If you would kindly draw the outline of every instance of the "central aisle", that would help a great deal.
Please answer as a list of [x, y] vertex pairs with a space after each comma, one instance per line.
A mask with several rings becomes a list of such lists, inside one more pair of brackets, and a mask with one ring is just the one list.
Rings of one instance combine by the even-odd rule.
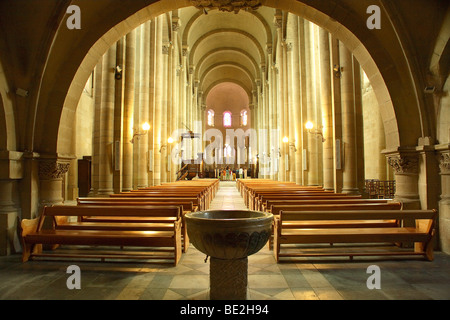
[[235, 181], [220, 181], [219, 188], [214, 199], [211, 202], [210, 206], [210, 210], [248, 210], [245, 204], [244, 200], [237, 189]]

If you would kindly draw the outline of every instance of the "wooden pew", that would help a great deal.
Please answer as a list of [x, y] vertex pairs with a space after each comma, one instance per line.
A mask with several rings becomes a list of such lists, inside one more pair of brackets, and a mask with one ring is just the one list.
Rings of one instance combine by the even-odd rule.
[[[86, 198], [77, 198], [77, 205], [84, 206], [109, 206], [113, 205], [128, 206], [181, 206], [181, 216], [182, 224], [181, 229], [183, 244], [183, 252], [186, 253], [190, 243], [187, 231], [185, 219], [185, 214], [188, 213], [197, 211], [198, 207], [193, 205], [193, 201], [185, 201], [184, 199], [164, 198], [164, 200], [158, 201], [153, 201], [146, 198]], [[91, 222], [131, 222], [136, 219], [142, 222], [148, 218], [144, 217], [113, 217], [93, 216], [95, 217], [87, 216], [79, 216], [80, 221]]]
[[[326, 211], [330, 212], [356, 210], [363, 210], [367, 211], [372, 210], [402, 210], [402, 203], [398, 202], [364, 203], [345, 203], [343, 204], [315, 202], [314, 204], [304, 204], [300, 205], [294, 204], [282, 204], [272, 205], [271, 212], [274, 216], [274, 219], [279, 219], [280, 212], [284, 211], [295, 212]], [[338, 220], [322, 221], [290, 221], [285, 223], [285, 228], [349, 228], [357, 228], [363, 226], [366, 228], [375, 227], [394, 227], [398, 226], [398, 221], [394, 219], [386, 220], [372, 220], [350, 220], [342, 221]], [[272, 249], [272, 240], [269, 245]]]
[[354, 204], [377, 203], [385, 203], [392, 202], [392, 199], [364, 199], [360, 198], [356, 199], [348, 198], [336, 198], [338, 199], [330, 198], [324, 199], [316, 199], [296, 200], [298, 199], [290, 200], [270, 199], [266, 199], [262, 204], [262, 211], [271, 212], [272, 205], [307, 205], [328, 204]]
[[116, 194], [111, 194], [109, 198], [129, 198], [134, 200], [132, 201], [145, 201], [143, 200], [136, 200], [140, 198], [149, 201], [159, 202], [166, 201], [173, 201], [174, 199], [178, 201], [189, 201], [193, 202], [193, 205], [199, 209], [197, 210], [204, 210], [204, 206], [200, 198], [195, 196], [190, 195], [186, 196], [178, 194], [174, 194], [160, 193], [159, 194], [134, 193], [130, 193]]
[[[433, 240], [435, 236], [435, 227], [437, 216], [436, 210], [374, 210], [370, 211], [360, 210], [352, 210], [348, 211], [281, 211], [279, 218], [274, 220], [274, 254], [278, 263], [282, 257], [316, 257], [349, 256], [351, 260], [355, 256], [382, 256], [404, 255], [423, 256], [429, 261], [433, 261]], [[416, 227], [404, 227], [401, 223], [395, 227], [366, 228], [362, 225], [357, 228], [348, 228], [344, 227], [336, 228], [311, 228], [311, 221], [330, 221], [334, 220], [344, 222], [350, 220], [405, 220], [416, 220]], [[403, 243], [406, 242], [415, 242], [414, 250], [409, 249], [380, 251], [375, 252], [368, 246], [358, 246], [359, 250], [354, 251], [344, 247], [330, 246], [325, 250], [310, 252], [311, 248], [299, 247], [298, 245], [328, 243], [364, 244], [383, 243]], [[291, 228], [287, 226], [291, 223], [298, 223], [303, 221], [308, 223], [308, 228]], [[297, 245], [294, 252], [287, 252], [285, 245]]]
[[267, 200], [311, 200], [320, 201], [330, 199], [338, 200], [341, 199], [353, 200], [356, 199], [362, 199], [361, 195], [351, 195], [340, 193], [329, 193], [325, 194], [313, 193], [314, 194], [289, 195], [291, 194], [268, 195], [264, 195], [259, 198], [258, 199], [255, 204], [255, 210], [263, 211], [264, 209], [261, 205]]
[[[44, 208], [40, 217], [35, 219], [23, 219], [21, 223], [21, 235], [23, 247], [23, 262], [36, 257], [90, 258], [111, 259], [170, 259], [176, 266], [181, 256], [182, 249], [181, 242], [181, 211], [179, 206], [142, 206], [138, 207], [132, 206], [53, 206]], [[136, 253], [122, 250], [114, 250], [106, 253], [97, 251], [87, 254], [83, 254], [78, 251], [70, 254], [60, 253], [56, 250], [52, 253], [43, 253], [41, 245], [50, 245], [54, 247], [61, 245], [94, 246], [141, 247], [152, 248], [154, 250]], [[138, 219], [131, 222], [120, 223], [69, 221], [68, 217], [81, 217], [79, 216], [126, 217], [146, 218], [145, 223]], [[51, 219], [54, 227], [50, 229], [43, 228], [45, 219]], [[165, 247], [166, 254], [155, 254], [159, 252], [165, 252], [161, 249]]]
[[327, 204], [319, 203], [307, 205], [298, 205], [296, 204], [292, 205], [288, 205], [282, 204], [272, 205], [271, 212], [274, 216], [278, 216], [281, 211], [330, 211], [357, 210], [398, 210], [402, 209], [402, 203], [398, 202], [390, 202], [386, 203], [358, 203], [336, 204]]

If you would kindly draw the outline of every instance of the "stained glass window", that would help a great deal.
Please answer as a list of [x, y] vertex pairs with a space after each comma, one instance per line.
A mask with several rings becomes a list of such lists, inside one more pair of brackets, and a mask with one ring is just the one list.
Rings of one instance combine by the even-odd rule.
[[231, 127], [232, 123], [232, 114], [228, 111], [223, 114], [223, 123], [224, 127]]
[[208, 110], [207, 119], [208, 126], [214, 126], [214, 111], [212, 110]]
[[241, 125], [243, 126], [247, 126], [248, 122], [248, 114], [246, 110], [242, 110], [241, 113]]

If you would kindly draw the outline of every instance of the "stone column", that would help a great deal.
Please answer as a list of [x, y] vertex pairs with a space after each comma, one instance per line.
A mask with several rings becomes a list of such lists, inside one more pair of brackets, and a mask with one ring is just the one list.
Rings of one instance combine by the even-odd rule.
[[154, 19], [149, 22], [150, 24], [150, 37], [148, 41], [150, 42], [150, 51], [149, 74], [149, 116], [148, 121], [151, 126], [150, 131], [147, 138], [148, 142], [147, 150], [148, 150], [146, 157], [147, 162], [147, 166], [148, 186], [154, 186], [154, 157], [155, 153], [154, 146], [154, 140], [155, 136], [154, 132], [155, 124], [156, 93], [156, 30], [157, 32], [156, 23], [156, 19]]
[[57, 205], [63, 204], [64, 201], [63, 196], [63, 178], [66, 173], [69, 169], [70, 165], [70, 159], [47, 158], [43, 157], [39, 161], [40, 199], [40, 207], [48, 206]]
[[[321, 120], [317, 115], [318, 110], [317, 110], [316, 87], [315, 59], [314, 36], [314, 26], [310, 21], [305, 21], [305, 43], [306, 85], [305, 83], [306, 91], [306, 98], [307, 102], [306, 111], [306, 121], [312, 121], [314, 125], [314, 130], [321, 130], [322, 125]], [[313, 133], [309, 133], [307, 136], [307, 185], [311, 186], [314, 185], [319, 185], [319, 143], [322, 143], [321, 137]]]
[[20, 241], [17, 233], [20, 214], [19, 198], [18, 200], [19, 192], [18, 181], [11, 179], [1, 179], [0, 182], [0, 256], [5, 256], [20, 251]]
[[[18, 232], [18, 225], [20, 222], [20, 218], [30, 218], [25, 216], [20, 205], [20, 201], [32, 201], [32, 198], [25, 199], [22, 194], [22, 200], [20, 196], [24, 191], [19, 185], [19, 181], [23, 182], [24, 172], [23, 153], [19, 152], [4, 151], [0, 151], [0, 182], [0, 256], [9, 255], [20, 251], [20, 242]], [[23, 207], [27, 208], [24, 204]]]
[[99, 172], [100, 150], [100, 145], [101, 109], [102, 85], [102, 77], [103, 57], [101, 57], [94, 70], [94, 113], [93, 136], [92, 166], [91, 171], [92, 182], [91, 191], [89, 192], [89, 196], [95, 196], [98, 194], [99, 184]]
[[166, 183], [168, 175], [167, 174], [168, 148], [168, 141], [167, 143], [168, 135], [168, 122], [169, 102], [167, 98], [168, 97], [169, 81], [169, 75], [168, 71], [169, 65], [169, 58], [170, 44], [162, 45], [163, 63], [162, 94], [163, 98], [161, 108], [161, 125], [160, 129], [161, 133], [161, 147], [159, 151], [160, 153], [161, 179], [161, 183]]
[[402, 202], [404, 209], [421, 209], [418, 187], [418, 168], [419, 158], [415, 150], [399, 150], [393, 152], [385, 153], [388, 158], [388, 164], [393, 168], [395, 176], [396, 186], [395, 199]]
[[159, 15], [155, 20], [156, 35], [155, 40], [155, 102], [154, 115], [153, 140], [154, 144], [153, 149], [153, 161], [154, 169], [153, 174], [154, 180], [154, 185], [161, 185], [161, 157], [160, 150], [163, 143], [162, 138], [162, 106], [164, 102], [163, 81], [164, 81], [163, 46], [163, 17]]
[[450, 145], [445, 145], [436, 147], [439, 153], [439, 164], [441, 183], [441, 192], [439, 204], [439, 229], [440, 249], [447, 254], [450, 254]]
[[78, 160], [76, 156], [77, 140], [77, 117], [74, 117], [71, 130], [72, 131], [71, 150], [71, 154], [74, 155], [74, 159], [72, 159], [70, 165], [70, 169], [67, 176], [67, 193], [66, 198], [67, 200], [76, 201], [78, 197], [79, 190], [78, 185]]
[[133, 145], [131, 141], [133, 134], [134, 99], [135, 91], [135, 76], [136, 44], [136, 31], [134, 30], [126, 35], [125, 54], [125, 58], [124, 101], [123, 126], [123, 158], [122, 191], [129, 191], [133, 189]]
[[307, 166], [305, 166], [307, 159], [304, 155], [304, 150], [306, 150], [307, 142], [307, 134], [304, 126], [306, 122], [306, 109], [307, 103], [306, 96], [307, 98], [306, 89], [306, 61], [305, 26], [305, 21], [303, 18], [297, 17], [298, 29], [298, 53], [299, 57], [298, 61], [299, 83], [299, 102], [297, 112], [298, 117], [296, 121], [298, 130], [297, 135], [298, 142], [297, 143], [297, 162], [296, 166], [297, 170], [296, 179], [296, 183], [300, 185], [306, 185], [306, 172]]
[[124, 85], [123, 80], [124, 56], [124, 45], [125, 39], [123, 37], [116, 42], [116, 66], [122, 67], [122, 75], [116, 71], [115, 74], [114, 109], [113, 132], [113, 147], [112, 149], [113, 153], [112, 157], [113, 167], [113, 193], [120, 193], [122, 190], [122, 179], [123, 157], [123, 107], [124, 103], [123, 98]]
[[[142, 127], [143, 123], [148, 122], [150, 125], [149, 114], [149, 91], [150, 83], [149, 85], [150, 67], [150, 22], [147, 22], [141, 26], [140, 51], [140, 69], [139, 116], [139, 122], [136, 126], [135, 130], [142, 132]], [[137, 188], [144, 188], [148, 186], [148, 158], [149, 154], [148, 145], [148, 134], [139, 136], [135, 141], [137, 144], [139, 152], [138, 165], [138, 169]], [[151, 131], [154, 128], [150, 128]]]
[[113, 194], [113, 166], [112, 162], [113, 156], [113, 141], [114, 119], [115, 76], [116, 58], [116, 47], [114, 44], [106, 53], [103, 59], [102, 74], [102, 93], [101, 100], [100, 123], [99, 172], [99, 185], [98, 194], [101, 195]]
[[343, 69], [341, 79], [342, 121], [343, 143], [344, 154], [343, 168], [343, 193], [355, 194], [359, 193], [357, 181], [357, 168], [356, 145], [356, 126], [355, 111], [354, 88], [353, 65], [353, 58], [351, 52], [340, 42], [339, 47], [340, 65]]
[[334, 190], [334, 163], [333, 140], [333, 126], [332, 103], [331, 65], [330, 56], [329, 33], [320, 27], [319, 32], [319, 44], [320, 66], [320, 72], [321, 84], [320, 88], [321, 92], [321, 101], [323, 125], [323, 137], [325, 141], [323, 143], [323, 169], [324, 181], [323, 185], [325, 190]]

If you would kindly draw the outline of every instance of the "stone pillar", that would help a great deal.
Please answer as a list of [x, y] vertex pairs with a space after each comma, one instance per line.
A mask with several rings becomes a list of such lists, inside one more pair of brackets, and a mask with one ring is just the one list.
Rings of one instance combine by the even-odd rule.
[[123, 157], [123, 107], [124, 103], [123, 98], [124, 85], [123, 80], [124, 56], [124, 46], [125, 38], [120, 38], [116, 44], [116, 66], [122, 67], [122, 74], [115, 72], [114, 108], [113, 131], [112, 165], [113, 177], [113, 193], [119, 193], [122, 191], [122, 179]]
[[353, 58], [351, 52], [340, 42], [339, 49], [340, 65], [342, 69], [341, 82], [342, 121], [343, 143], [344, 160], [343, 163], [343, 186], [342, 193], [357, 194], [359, 193], [357, 178], [356, 136], [355, 102], [354, 95]]
[[18, 224], [20, 224], [20, 209], [18, 196], [19, 196], [18, 180], [8, 179], [1, 179], [0, 182], [0, 256], [6, 256], [18, 252], [20, 249], [20, 241], [17, 232], [18, 228]]
[[[143, 123], [148, 122], [150, 125], [149, 116], [149, 96], [150, 56], [150, 23], [149, 21], [141, 26], [140, 51], [140, 73], [139, 118], [139, 122], [136, 126], [136, 130], [142, 131], [142, 127]], [[148, 158], [149, 154], [148, 145], [148, 137], [149, 133], [139, 136], [138, 143], [139, 154], [138, 163], [138, 169], [137, 188], [144, 188], [148, 186]], [[150, 128], [151, 130], [155, 128]]]
[[124, 99], [123, 132], [123, 158], [122, 191], [131, 191], [133, 188], [133, 145], [131, 141], [133, 134], [134, 97], [135, 93], [135, 76], [136, 44], [136, 31], [134, 30], [126, 35], [125, 54], [125, 60]]
[[[322, 123], [321, 121], [321, 117], [318, 117], [316, 90], [315, 55], [314, 30], [314, 26], [310, 21], [305, 21], [305, 47], [306, 79], [306, 98], [307, 102], [306, 111], [306, 121], [312, 121], [314, 125], [314, 130], [321, 130]], [[321, 137], [313, 133], [309, 133], [307, 136], [307, 185], [311, 186], [319, 185], [319, 143], [322, 143]]]
[[168, 99], [169, 79], [168, 66], [169, 68], [169, 59], [170, 43], [162, 46], [163, 61], [162, 94], [163, 98], [161, 108], [161, 125], [160, 129], [161, 133], [161, 146], [159, 151], [160, 153], [161, 179], [161, 183], [165, 183], [168, 181], [167, 176], [168, 146], [168, 133], [168, 121], [169, 103]]
[[113, 144], [114, 118], [115, 84], [116, 51], [116, 47], [114, 44], [106, 53], [103, 58], [102, 75], [102, 93], [101, 100], [100, 123], [100, 131], [99, 164], [98, 195], [108, 195], [113, 193]]
[[395, 176], [396, 185], [395, 200], [402, 201], [404, 209], [421, 209], [418, 187], [418, 165], [419, 161], [418, 154], [412, 150], [401, 150], [399, 151], [385, 153], [388, 158], [388, 164], [393, 168]]
[[162, 139], [162, 106], [164, 102], [163, 91], [163, 81], [165, 80], [163, 77], [164, 70], [163, 65], [163, 43], [162, 45], [163, 37], [163, 17], [159, 15], [155, 20], [156, 35], [155, 40], [155, 105], [153, 117], [154, 121], [153, 134], [153, 143], [154, 141], [153, 150], [153, 163], [154, 167], [153, 176], [154, 185], [161, 185], [161, 157], [160, 150], [163, 142]]
[[[178, 124], [179, 114], [180, 110], [183, 111], [180, 107], [179, 96], [179, 86], [181, 73], [180, 66], [180, 60], [178, 41], [179, 37], [178, 32], [180, 28], [179, 17], [174, 15], [172, 17], [172, 23], [173, 39], [176, 39], [173, 43], [171, 61], [172, 87], [169, 94], [171, 95], [171, 116], [169, 120], [169, 129], [168, 133], [176, 142], [179, 138], [173, 134], [180, 128]], [[170, 168], [169, 181], [176, 181], [176, 173], [178, 169], [177, 163], [175, 158], [176, 157], [172, 156], [174, 146], [169, 144], [168, 156], [166, 160], [170, 162]]]
[[[289, 90], [286, 95], [288, 99], [288, 112], [287, 118], [289, 123], [289, 119], [296, 119], [297, 114], [296, 110], [298, 100], [297, 99], [298, 81], [293, 78], [299, 75], [295, 73], [296, 65], [293, 64], [293, 43], [289, 41], [286, 45], [287, 56], [286, 61], [287, 66], [286, 70], [288, 78], [287, 85], [289, 86]], [[295, 120], [289, 125], [288, 132], [288, 136], [289, 140], [287, 144], [288, 152], [289, 156], [288, 157], [289, 161], [288, 163], [289, 181], [295, 182], [296, 164], [296, 159], [295, 161], [296, 154], [295, 150], [296, 134], [296, 125]]]
[[450, 254], [450, 145], [444, 145], [436, 148], [439, 152], [439, 164], [441, 183], [441, 192], [439, 204], [439, 237], [440, 241], [439, 245], [441, 250], [447, 254]]
[[93, 135], [92, 167], [91, 171], [92, 183], [91, 190], [88, 196], [95, 196], [98, 194], [99, 184], [99, 176], [100, 146], [101, 112], [102, 83], [102, 79], [103, 57], [102, 57], [97, 64], [94, 71], [94, 112]]
[[306, 153], [307, 139], [307, 134], [304, 126], [307, 120], [306, 113], [307, 105], [306, 80], [307, 76], [306, 69], [306, 51], [305, 28], [305, 21], [303, 18], [297, 17], [298, 25], [298, 42], [299, 58], [298, 62], [299, 74], [299, 99], [297, 125], [298, 130], [297, 135], [298, 142], [297, 145], [297, 164], [296, 166], [298, 171], [296, 175], [296, 183], [302, 185], [306, 185], [307, 171], [307, 157]]
[[[25, 190], [18, 185], [21, 180], [23, 184], [24, 172], [23, 153], [19, 152], [4, 151], [0, 151], [0, 256], [9, 255], [20, 251], [20, 245], [19, 236], [17, 232], [21, 218], [27, 218], [20, 207], [21, 201], [32, 201], [31, 197], [26, 200], [23, 193], [21, 200], [20, 196]], [[25, 204], [21, 205], [26, 208]]]
[[329, 33], [325, 30], [321, 28], [319, 30], [319, 44], [320, 66], [320, 79], [321, 103], [323, 127], [323, 175], [323, 185], [325, 190], [334, 190], [334, 163], [333, 140], [333, 126], [332, 103], [332, 86], [330, 52]]
[[71, 149], [70, 153], [74, 155], [74, 159], [71, 160], [70, 164], [70, 168], [68, 172], [67, 179], [67, 193], [66, 198], [67, 200], [76, 201], [78, 197], [79, 190], [78, 185], [78, 160], [76, 156], [77, 140], [77, 117], [74, 117], [71, 130], [72, 132]]
[[70, 159], [45, 158], [43, 157], [39, 162], [40, 198], [40, 207], [46, 206], [59, 205], [64, 202], [63, 195], [63, 178], [66, 173], [69, 169], [70, 165]]

